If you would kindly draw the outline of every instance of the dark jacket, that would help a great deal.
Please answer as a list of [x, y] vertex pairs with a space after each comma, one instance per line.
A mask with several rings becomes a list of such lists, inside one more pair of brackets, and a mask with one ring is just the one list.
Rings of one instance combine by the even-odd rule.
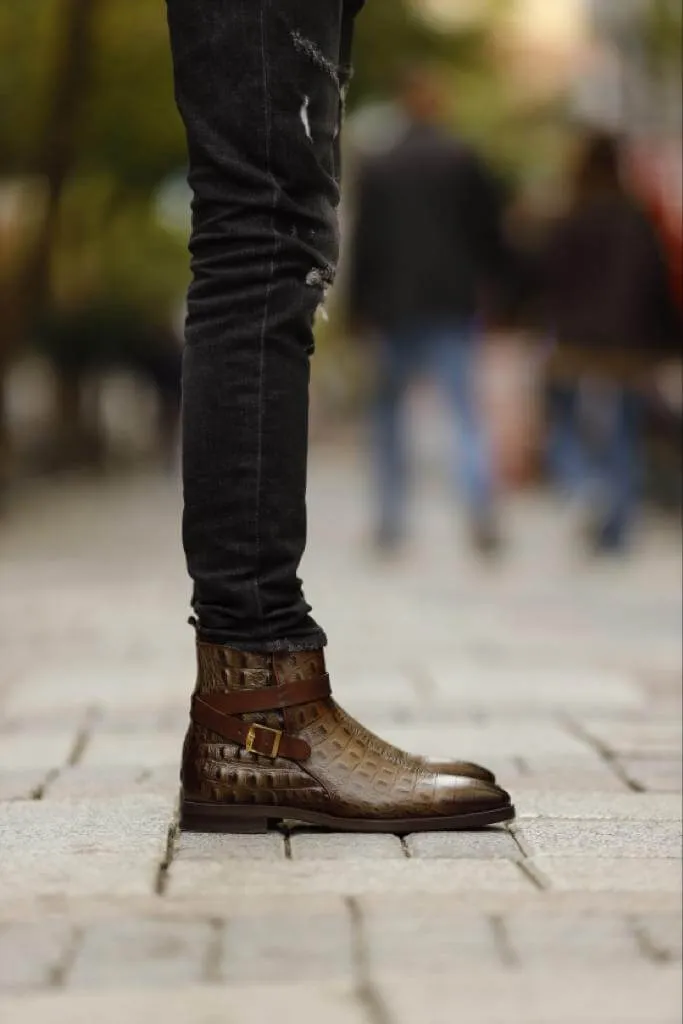
[[545, 268], [548, 324], [561, 349], [607, 358], [636, 356], [655, 358], [680, 348], [680, 328], [665, 258], [656, 230], [637, 202], [624, 192], [594, 197], [579, 204], [558, 223], [551, 237]]
[[355, 221], [350, 250], [350, 312], [353, 323], [388, 331], [406, 324], [469, 318], [493, 303], [497, 288], [504, 275], [505, 250], [502, 228], [503, 192], [478, 156], [468, 147], [437, 127], [414, 125], [393, 149], [367, 161], [359, 176]]

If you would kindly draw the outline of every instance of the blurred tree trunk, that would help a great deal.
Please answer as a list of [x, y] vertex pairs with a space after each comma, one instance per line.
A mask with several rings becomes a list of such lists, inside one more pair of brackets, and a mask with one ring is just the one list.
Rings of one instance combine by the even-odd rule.
[[25, 259], [14, 279], [7, 282], [1, 305], [4, 324], [4, 337], [0, 352], [0, 480], [8, 470], [10, 442], [3, 385], [10, 359], [49, 305], [52, 256], [58, 229], [60, 207], [64, 189], [77, 158], [79, 133], [93, 64], [94, 32], [100, 0], [63, 0], [55, 20], [56, 29], [51, 71], [46, 78], [45, 115], [36, 146], [35, 170], [45, 184], [45, 202], [38, 228]]

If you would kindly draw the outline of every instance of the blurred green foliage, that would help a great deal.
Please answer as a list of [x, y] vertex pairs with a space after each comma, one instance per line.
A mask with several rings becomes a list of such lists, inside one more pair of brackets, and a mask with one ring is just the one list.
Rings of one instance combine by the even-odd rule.
[[645, 18], [644, 35], [651, 63], [655, 70], [660, 69], [666, 72], [672, 70], [680, 70], [683, 63], [683, 3], [679, 0], [649, 0], [645, 9]]
[[[33, 332], [31, 316], [59, 316], [59, 310], [105, 303], [130, 308], [146, 319], [167, 320], [180, 300], [188, 278], [185, 238], [160, 224], [153, 201], [161, 181], [184, 165], [185, 157], [184, 133], [173, 103], [172, 73], [164, 4], [153, 0], [0, 0], [0, 174], [36, 183], [27, 190], [26, 229], [29, 250], [24, 254], [20, 226], [16, 259], [7, 262], [18, 283], [4, 288], [4, 303], [14, 314], [14, 347]], [[73, 139], [52, 166], [53, 144], [67, 137]], [[39, 216], [54, 221], [51, 229], [36, 219], [36, 210]], [[73, 33], [73, 23], [80, 23], [80, 35]]]
[[47, 8], [56, 6], [34, 0], [28, 3], [23, 0], [1, 0], [0, 5], [0, 107], [3, 113], [0, 123], [0, 168], [3, 174], [25, 171], [30, 165], [36, 141], [46, 87], [46, 67], [54, 28]]
[[[185, 161], [184, 133], [173, 103], [171, 65], [163, 0], [80, 0], [91, 8], [89, 48], [74, 143], [66, 183], [59, 193], [59, 229], [51, 240], [50, 273], [56, 298], [104, 292], [148, 309], [165, 309], [180, 297], [188, 274], [182, 231], [162, 227], [156, 214], [155, 194], [168, 175], [181, 171]], [[350, 98], [351, 106], [390, 95], [397, 70], [411, 60], [431, 60], [447, 69], [453, 87], [453, 118], [492, 155], [512, 180], [537, 176], [552, 165], [558, 151], [558, 111], [535, 104], [521, 107], [489, 45], [492, 20], [509, 0], [482, 0], [482, 19], [466, 23], [459, 31], [446, 32], [418, 17], [410, 0], [370, 0], [359, 21], [354, 58], [356, 72]], [[51, 99], [58, 87], [59, 64], [55, 56], [63, 42], [65, 21], [79, 0], [0, 0], [0, 174], [5, 177], [41, 174]], [[658, 60], [681, 60], [681, 0], [652, 0], [647, 6], [647, 40]]]
[[401, 0], [370, 0], [359, 22], [354, 54], [355, 71], [351, 107], [369, 100], [381, 100], [390, 97], [395, 86], [397, 74], [409, 63], [433, 63], [440, 67], [451, 90], [452, 123], [488, 153], [511, 183], [536, 176], [540, 169], [551, 167], [558, 151], [557, 134], [558, 113], [554, 105], [535, 102], [525, 107], [510, 87], [509, 72], [491, 46], [491, 32], [497, 16], [509, 6], [508, 0], [481, 0], [481, 17], [448, 32], [417, 16], [414, 5]]
[[[173, 103], [171, 64], [164, 7], [161, 0], [80, 0], [88, 31], [87, 54], [69, 54], [68, 21], [79, 4], [79, 0], [0, 0], [0, 170], [4, 176], [45, 176], [44, 160], [51, 134], [59, 139], [60, 125], [48, 124], [53, 96], [58, 94], [65, 67], [82, 66], [76, 129], [65, 180], [57, 191], [57, 229], [49, 238], [49, 276], [52, 302], [69, 304], [105, 300], [135, 305], [143, 313], [168, 315], [169, 307], [180, 299], [188, 276], [184, 239], [178, 230], [162, 227], [156, 214], [155, 194], [167, 176], [183, 168], [185, 160], [184, 133]], [[486, 48], [486, 28], [482, 24], [455, 34], [445, 33], [419, 19], [402, 0], [373, 0], [363, 13], [357, 35], [352, 104], [390, 93], [398, 67], [409, 60], [437, 60], [465, 76], [469, 107], [463, 111], [465, 120], [484, 127], [483, 135], [492, 121], [483, 114], [499, 94]]]
[[412, 62], [434, 62], [447, 66], [483, 71], [488, 66], [487, 41], [488, 37], [486, 20], [478, 21], [457, 31], [447, 32], [418, 16], [414, 6], [404, 0], [369, 0], [358, 22], [353, 59], [355, 71], [351, 99], [352, 105], [368, 100], [385, 98], [391, 93], [401, 69]]
[[149, 193], [166, 175], [185, 163], [185, 144], [183, 130], [174, 106], [171, 65], [164, 5], [158, 0], [103, 0], [96, 26], [95, 45], [97, 57], [89, 105], [84, 121], [82, 163], [87, 170], [108, 171], [125, 187]]
[[[163, 175], [184, 162], [184, 140], [181, 126], [173, 106], [170, 56], [163, 5], [157, 0], [99, 0], [94, 9], [91, 65], [77, 157], [73, 173], [107, 173], [124, 187], [151, 190]], [[53, 88], [54, 54], [61, 28], [65, 4], [60, 0], [0, 0], [0, 105], [4, 113], [0, 123], [0, 165], [4, 172], [31, 173], [39, 147], [45, 109]]]

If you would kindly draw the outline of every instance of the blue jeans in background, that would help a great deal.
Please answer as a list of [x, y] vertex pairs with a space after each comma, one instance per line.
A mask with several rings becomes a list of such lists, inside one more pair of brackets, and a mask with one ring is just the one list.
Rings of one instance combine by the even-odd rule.
[[637, 508], [641, 470], [640, 440], [643, 415], [643, 404], [640, 395], [615, 385], [599, 385], [594, 389], [589, 382], [553, 385], [550, 394], [550, 465], [552, 474], [566, 494], [586, 501], [593, 510], [598, 531], [596, 540], [601, 548], [619, 549], [627, 542]]
[[403, 534], [409, 470], [408, 464], [405, 410], [408, 391], [418, 377], [428, 372], [444, 395], [453, 418], [453, 452], [450, 458], [453, 483], [461, 495], [474, 522], [491, 518], [494, 495], [494, 476], [492, 456], [476, 394], [476, 368], [479, 351], [477, 326], [463, 323], [448, 326], [415, 328], [388, 335], [381, 340], [378, 352], [378, 379], [374, 413], [374, 433], [376, 466], [379, 494], [378, 539], [390, 542], [400, 539]]

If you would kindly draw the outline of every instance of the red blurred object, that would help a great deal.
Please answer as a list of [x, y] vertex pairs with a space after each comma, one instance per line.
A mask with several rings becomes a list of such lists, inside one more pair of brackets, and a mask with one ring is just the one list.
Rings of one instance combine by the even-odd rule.
[[671, 272], [672, 290], [679, 307], [683, 312], [683, 158], [679, 146], [672, 143], [658, 148], [651, 145], [646, 148], [634, 149], [633, 156], [634, 184], [659, 231], [667, 256]]

